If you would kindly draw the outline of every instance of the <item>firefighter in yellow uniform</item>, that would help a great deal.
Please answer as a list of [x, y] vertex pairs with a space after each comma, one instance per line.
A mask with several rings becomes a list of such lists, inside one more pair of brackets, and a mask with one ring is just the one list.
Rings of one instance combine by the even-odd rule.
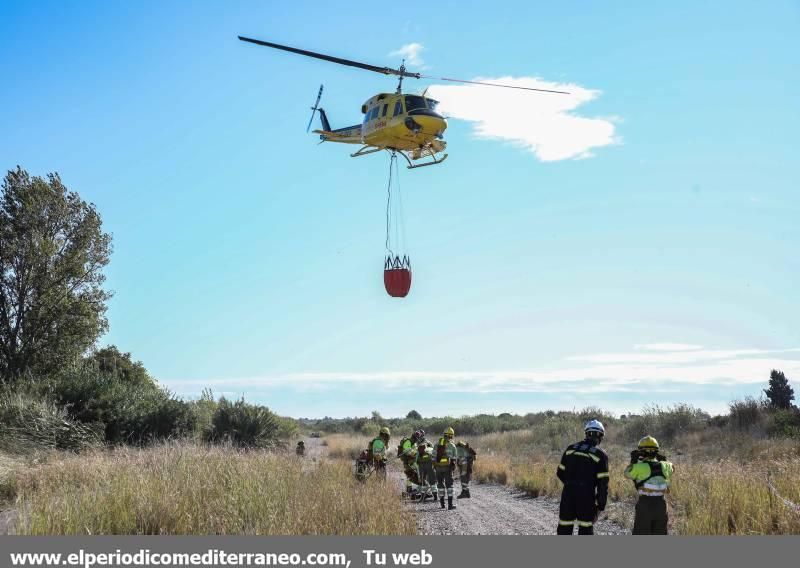
[[604, 510], [607, 501], [609, 474], [607, 454], [599, 447], [604, 435], [604, 426], [597, 420], [591, 420], [584, 426], [585, 440], [568, 446], [555, 473], [564, 485], [562, 492], [559, 511], [559, 524], [557, 528], [557, 535], [573, 535], [574, 524], [578, 524], [578, 535], [592, 535], [594, 525], [598, 512]]
[[385, 426], [381, 428], [377, 437], [370, 441], [368, 452], [369, 459], [375, 469], [385, 475], [385, 471], [387, 459], [387, 450], [391, 436], [389, 428]]
[[458, 455], [457, 463], [459, 470], [461, 486], [461, 492], [456, 499], [470, 498], [470, 481], [472, 476], [473, 464], [476, 458], [477, 452], [466, 442], [460, 441], [456, 444]]
[[624, 469], [624, 475], [633, 481], [639, 494], [639, 499], [636, 505], [634, 525], [632, 535], [667, 535], [668, 515], [664, 495], [668, 492], [674, 470], [674, 466], [659, 451], [659, 445], [656, 439], [651, 436], [646, 436], [639, 441], [637, 450], [631, 451], [631, 463]]
[[422, 431], [422, 437], [417, 443], [417, 464], [420, 480], [421, 501], [424, 502], [431, 496], [434, 501], [438, 500], [438, 495], [436, 473], [434, 467], [434, 448], [432, 443], [425, 439], [425, 435]]
[[420, 483], [419, 474], [419, 470], [417, 466], [418, 440], [424, 440], [424, 430], [417, 430], [409, 436], [404, 436], [399, 443], [397, 450], [397, 456], [403, 464], [406, 478], [406, 492], [405, 497], [409, 499], [415, 499], [420, 498], [418, 487]]
[[453, 428], [449, 427], [444, 430], [443, 436], [439, 440], [435, 449], [435, 460], [434, 465], [436, 473], [437, 484], [441, 508], [445, 507], [444, 501], [445, 489], [447, 494], [448, 506], [448, 510], [456, 509], [453, 499], [454, 494], [453, 485], [453, 472], [455, 468], [457, 457], [457, 448], [453, 442], [454, 434]]

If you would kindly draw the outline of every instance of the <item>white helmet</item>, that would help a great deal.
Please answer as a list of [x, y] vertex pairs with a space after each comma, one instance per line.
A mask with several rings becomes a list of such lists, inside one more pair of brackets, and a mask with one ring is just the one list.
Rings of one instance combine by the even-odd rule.
[[599, 420], [593, 419], [587, 422], [584, 427], [584, 430], [587, 434], [591, 432], [599, 433], [600, 435], [604, 435], [605, 431], [603, 424]]

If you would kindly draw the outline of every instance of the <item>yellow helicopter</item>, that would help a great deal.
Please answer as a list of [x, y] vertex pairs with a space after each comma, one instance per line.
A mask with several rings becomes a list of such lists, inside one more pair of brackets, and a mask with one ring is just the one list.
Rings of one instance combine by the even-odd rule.
[[[324, 141], [362, 145], [351, 157], [358, 157], [384, 150], [398, 153], [406, 159], [409, 169], [439, 164], [448, 157], [443, 153], [446, 147], [443, 135], [447, 127], [447, 121], [437, 110], [438, 101], [423, 95], [402, 94], [402, 84], [404, 77], [427, 79], [562, 94], [570, 94], [568, 92], [432, 76], [408, 71], [403, 62], [398, 69], [376, 66], [238, 35], [239, 40], [348, 66], [355, 67], [387, 75], [394, 75], [399, 77], [396, 93], [380, 93], [367, 100], [361, 107], [364, 118], [361, 124], [336, 129], [332, 129], [325, 111], [319, 105], [323, 90], [323, 85], [319, 90], [307, 131], [313, 121], [316, 111], [320, 113], [322, 129], [313, 131]], [[417, 164], [413, 162], [422, 159], [428, 160]]]

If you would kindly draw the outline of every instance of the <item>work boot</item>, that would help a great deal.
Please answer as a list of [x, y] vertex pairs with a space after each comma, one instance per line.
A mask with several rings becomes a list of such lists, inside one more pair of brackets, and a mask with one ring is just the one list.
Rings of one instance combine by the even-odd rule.
[[452, 510], [457, 508], [453, 501], [453, 497], [448, 497], [448, 510]]
[[457, 496], [457, 499], [468, 498], [470, 498], [470, 490], [468, 489], [462, 489], [461, 493]]
[[[441, 498], [440, 496], [440, 505], [443, 510], [445, 507], [445, 499], [443, 495]], [[450, 502], [452, 503], [452, 498], [450, 498]]]

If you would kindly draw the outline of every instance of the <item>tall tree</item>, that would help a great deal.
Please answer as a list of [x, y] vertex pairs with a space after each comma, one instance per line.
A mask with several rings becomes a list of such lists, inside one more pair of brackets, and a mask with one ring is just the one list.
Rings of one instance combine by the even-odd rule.
[[769, 405], [774, 408], [780, 408], [787, 409], [792, 407], [792, 402], [794, 399], [794, 392], [783, 372], [773, 369], [770, 374], [769, 384], [769, 388], [764, 391], [769, 401]]
[[94, 206], [83, 201], [78, 194], [67, 190], [57, 173], [49, 174], [46, 178], [32, 177], [19, 166], [4, 177], [0, 199], [0, 377], [12, 382], [27, 374], [46, 374], [71, 361], [88, 349], [108, 327], [105, 315], [107, 301], [112, 295], [103, 288], [105, 277], [102, 271], [109, 261], [111, 250], [111, 236], [103, 232], [101, 219]]

